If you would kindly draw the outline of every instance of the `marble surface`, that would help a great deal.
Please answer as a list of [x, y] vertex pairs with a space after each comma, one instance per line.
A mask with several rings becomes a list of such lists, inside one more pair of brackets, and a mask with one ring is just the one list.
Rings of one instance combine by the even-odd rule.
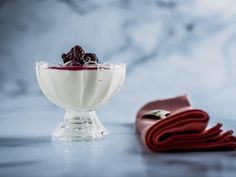
[[[90, 0], [28, 1], [24, 0], [14, 1], [1, 0], [0, 5], [0, 133], [0, 176], [6, 177], [63, 176], [99, 176], [103, 177], [110, 176], [118, 177], [123, 176], [158, 176], [167, 177], [172, 176], [185, 177], [234, 177], [236, 173], [236, 152], [186, 153], [169, 154], [145, 152], [139, 142], [138, 136], [134, 126], [135, 113], [146, 101], [188, 93], [194, 106], [206, 110], [211, 116], [210, 126], [218, 121], [224, 123], [224, 129], [232, 129], [236, 131], [236, 69], [236, 61], [234, 57], [236, 53], [236, 1], [232, 0], [219, 1], [209, 0], [204, 1], [198, 0], [149, 0], [120, 0], [100, 1]], [[60, 55], [76, 44], [80, 44], [89, 51], [96, 53], [102, 61], [127, 62], [127, 75], [125, 85], [110, 103], [98, 110], [98, 116], [111, 133], [106, 139], [90, 142], [84, 142], [65, 144], [51, 142], [50, 134], [63, 117], [64, 111], [51, 103], [43, 96], [37, 85], [34, 68], [34, 63], [39, 60], [52, 61], [60, 61]]]

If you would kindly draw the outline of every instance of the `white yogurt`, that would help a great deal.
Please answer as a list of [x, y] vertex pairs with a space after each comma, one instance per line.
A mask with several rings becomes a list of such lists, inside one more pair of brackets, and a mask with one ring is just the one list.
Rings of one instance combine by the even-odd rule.
[[90, 70], [86, 69], [82, 70], [69, 70], [53, 69], [49, 67], [47, 63], [42, 62], [38, 62], [36, 65], [36, 70], [38, 82], [41, 89], [45, 96], [54, 103], [59, 106], [65, 109], [76, 111], [84, 111], [93, 110], [111, 98], [118, 90], [123, 84], [125, 76], [125, 71], [126, 67], [125, 64], [115, 64], [101, 65], [100, 69]]

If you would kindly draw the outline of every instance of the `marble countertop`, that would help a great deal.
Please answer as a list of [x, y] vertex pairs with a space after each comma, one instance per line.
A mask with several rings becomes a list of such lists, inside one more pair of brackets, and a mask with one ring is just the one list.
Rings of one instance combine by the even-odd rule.
[[[158, 176], [167, 177], [172, 176], [185, 177], [216, 177], [220, 176], [224, 177], [234, 177], [236, 173], [236, 152], [206, 152], [184, 153], [152, 153], [144, 150], [140, 144], [139, 138], [133, 123], [134, 117], [130, 117], [123, 112], [118, 112], [114, 109], [109, 112], [109, 109], [114, 108], [116, 104], [116, 97], [109, 104], [98, 110], [98, 115], [110, 133], [108, 137], [100, 140], [71, 143], [60, 143], [51, 141], [50, 134], [56, 126], [63, 118], [64, 111], [53, 105], [40, 94], [36, 96], [27, 96], [5, 102], [5, 109], [1, 110], [0, 135], [0, 176], [7, 177], [23, 177], [27, 176], [34, 177], [41, 177], [45, 176], [52, 177], [62, 177], [74, 176], [89, 177], [96, 176], [107, 177], [112, 176], [117, 177], [124, 176], [133, 177]], [[236, 126], [236, 121], [224, 121], [225, 125]], [[9, 107], [8, 103], [12, 104], [15, 100], [18, 104], [14, 104], [14, 111]], [[122, 95], [117, 94], [117, 99]]]
[[[70, 177], [74, 176], [89, 177], [124, 177], [139, 177], [151, 176], [168, 177], [172, 176], [181, 177], [236, 177], [236, 152], [184, 153], [152, 153], [144, 151], [141, 146], [134, 125], [136, 111], [146, 102], [157, 99], [171, 97], [188, 93], [195, 108], [203, 109], [211, 115], [210, 126], [220, 121], [224, 124], [223, 129], [231, 129], [236, 130], [236, 69], [235, 55], [236, 47], [236, 1], [232, 0], [219, 1], [209, 0], [149, 0], [116, 0], [104, 1], [88, 0], [84, 1], [70, 0], [46, 1], [38, 0], [30, 1], [20, 0], [16, 1], [0, 0], [0, 7], [0, 151], [0, 177]], [[50, 135], [59, 122], [63, 119], [64, 111], [51, 103], [40, 92], [35, 75], [35, 61], [41, 60], [50, 61], [61, 61], [60, 56], [76, 44], [81, 44], [87, 51], [96, 53], [103, 62], [110, 61], [116, 63], [123, 62], [127, 63], [127, 74], [124, 86], [109, 104], [103, 106], [97, 111], [99, 118], [110, 132], [109, 137], [97, 141], [66, 144], [51, 142]]]

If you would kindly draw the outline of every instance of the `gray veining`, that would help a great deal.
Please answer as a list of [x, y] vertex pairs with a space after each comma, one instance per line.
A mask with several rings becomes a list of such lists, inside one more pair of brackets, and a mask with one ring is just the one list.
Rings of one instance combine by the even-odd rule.
[[[235, 129], [236, 121], [236, 62], [235, 58], [236, 50], [236, 1], [232, 0], [219, 1], [209, 0], [175, 0], [112, 0], [108, 1], [82, 0], [63, 0], [53, 1], [37, 0], [33, 1], [21, 0], [17, 1], [4, 0], [0, 2], [0, 126], [0, 176], [6, 177], [15, 176], [19, 177], [66, 176], [100, 177], [111, 176], [118, 177], [122, 176], [139, 177], [149, 176], [210, 177], [234, 177], [236, 173], [235, 152], [190, 153], [166, 154], [154, 154], [143, 150], [134, 127], [135, 112], [147, 101], [188, 93], [195, 107], [204, 109], [210, 113], [211, 117], [210, 126], [216, 122], [222, 122], [225, 129]], [[51, 142], [50, 134], [63, 117], [65, 111], [52, 104], [41, 94], [36, 81], [34, 63], [39, 60], [52, 61], [60, 61], [60, 55], [76, 44], [80, 44], [89, 51], [95, 52], [102, 61], [127, 62], [127, 76], [125, 85], [110, 103], [100, 108], [97, 114], [111, 133], [109, 137], [103, 140], [91, 142], [83, 142], [71, 144], [62, 144]]]

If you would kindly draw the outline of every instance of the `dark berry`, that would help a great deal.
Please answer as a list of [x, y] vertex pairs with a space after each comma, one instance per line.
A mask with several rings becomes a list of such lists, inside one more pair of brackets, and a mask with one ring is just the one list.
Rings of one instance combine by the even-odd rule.
[[85, 52], [81, 46], [77, 45], [73, 47], [70, 51], [70, 52], [78, 54], [84, 54]]
[[81, 46], [77, 45], [72, 48], [71, 48], [69, 52], [65, 54], [64, 52], [61, 57], [62, 57], [63, 61], [66, 66], [78, 66], [86, 64], [94, 64], [99, 63], [99, 61], [96, 55], [97, 54], [91, 53], [85, 53], [85, 52]]
[[84, 60], [89, 63], [91, 60], [91, 63], [99, 63], [98, 60], [98, 59], [96, 55], [97, 54], [91, 53], [86, 53], [84, 57]]

